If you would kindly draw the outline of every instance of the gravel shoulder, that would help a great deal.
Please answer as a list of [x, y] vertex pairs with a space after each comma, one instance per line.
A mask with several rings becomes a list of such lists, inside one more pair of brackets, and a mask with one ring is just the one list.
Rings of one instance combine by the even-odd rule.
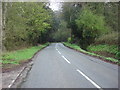
[[[3, 73], [2, 74], [2, 88], [17, 88], [19, 84], [19, 82], [20, 84], [25, 77], [26, 77], [27, 73], [31, 68], [33, 64], [33, 61], [32, 61], [28, 63], [27, 64], [12, 71], [7, 72]], [[18, 81], [18, 79], [19, 79], [19, 80]]]

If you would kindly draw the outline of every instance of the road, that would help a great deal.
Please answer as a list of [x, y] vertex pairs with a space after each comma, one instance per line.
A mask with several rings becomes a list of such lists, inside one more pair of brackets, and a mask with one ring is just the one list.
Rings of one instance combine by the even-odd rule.
[[28, 75], [25, 82], [21, 85], [21, 88], [118, 88], [118, 66], [113, 64], [107, 63], [98, 59], [95, 58], [81, 53], [74, 50], [70, 49], [66, 47], [61, 43], [52, 43], [51, 45], [45, 48], [37, 54], [36, 59], [32, 68]]

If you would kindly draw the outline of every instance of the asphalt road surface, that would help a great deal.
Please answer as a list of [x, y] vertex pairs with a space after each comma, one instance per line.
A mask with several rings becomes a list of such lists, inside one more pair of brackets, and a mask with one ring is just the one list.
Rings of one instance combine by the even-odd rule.
[[36, 59], [32, 68], [28, 75], [27, 79], [26, 80], [21, 86], [21, 88], [118, 88], [118, 66], [113, 64], [107, 63], [98, 59], [95, 58], [81, 53], [74, 50], [70, 49], [66, 47], [61, 43], [52, 43], [52, 44], [41, 51], [37, 54]]

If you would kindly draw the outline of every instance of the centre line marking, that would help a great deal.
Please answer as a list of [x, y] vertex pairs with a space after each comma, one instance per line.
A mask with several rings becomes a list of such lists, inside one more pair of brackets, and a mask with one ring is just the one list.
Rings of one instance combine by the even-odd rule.
[[70, 61], [69, 61], [62, 55], [63, 58], [70, 64], [71, 64]]
[[[98, 85], [87, 76], [82, 72], [78, 69], [76, 71], [83, 75], [86, 79], [92, 83], [96, 88], [100, 88], [102, 88]], [[103, 89], [101, 89], [101, 90], [102, 90]]]
[[59, 51], [57, 52], [60, 54], [61, 54]]

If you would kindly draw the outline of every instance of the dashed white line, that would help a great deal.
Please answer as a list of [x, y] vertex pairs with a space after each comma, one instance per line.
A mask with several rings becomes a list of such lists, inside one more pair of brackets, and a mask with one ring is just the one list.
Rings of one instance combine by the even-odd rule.
[[102, 88], [98, 85], [92, 80], [81, 71], [78, 69], [76, 71], [83, 75], [86, 79], [92, 83], [95, 87], [100, 89]]
[[60, 54], [61, 54], [59, 51], [57, 52]]
[[62, 55], [63, 58], [70, 64], [71, 64], [70, 61], [69, 61]]
[[[92, 80], [81, 71], [78, 69], [75, 70], [78, 72], [83, 76], [90, 82], [97, 88], [101, 90], [104, 90]], [[70, 61], [65, 58], [66, 57], [62, 55], [61, 55], [63, 59], [64, 57], [64, 59], [67, 63], [71, 64]], [[57, 45], [56, 43], [56, 47], [55, 47], [59, 54], [61, 54], [61, 52], [57, 49]]]
[[[62, 56], [66, 61], [67, 62], [70, 64], [71, 64], [69, 60], [67, 60], [62, 54]], [[56, 48], [58, 47], [55, 47], [59, 54], [61, 54], [61, 52]]]

